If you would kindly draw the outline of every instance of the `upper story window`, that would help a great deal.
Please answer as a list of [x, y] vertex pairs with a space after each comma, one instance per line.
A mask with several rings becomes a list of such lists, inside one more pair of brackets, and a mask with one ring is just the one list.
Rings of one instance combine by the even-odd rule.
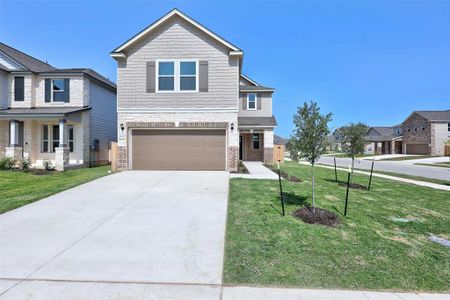
[[52, 79], [47, 78], [46, 80], [45, 78], [45, 102], [70, 102], [70, 92], [69, 90], [70, 86], [70, 82], [68, 78], [64, 78]]
[[247, 94], [247, 109], [250, 110], [256, 110], [257, 108], [257, 98], [256, 94], [252, 93], [248, 93], [250, 94]]
[[22, 76], [16, 76], [18, 77], [14, 77], [14, 101], [24, 101], [24, 77]]
[[157, 80], [156, 84], [157, 92], [198, 92], [198, 61], [192, 60], [172, 60], [170, 61], [158, 61], [156, 65]]

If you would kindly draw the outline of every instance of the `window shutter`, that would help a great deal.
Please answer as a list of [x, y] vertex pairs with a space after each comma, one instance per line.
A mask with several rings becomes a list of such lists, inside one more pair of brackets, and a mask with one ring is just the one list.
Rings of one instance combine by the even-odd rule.
[[208, 92], [208, 61], [200, 61], [199, 64], [199, 92]]
[[243, 94], [241, 98], [242, 100], [242, 108], [243, 110], [247, 110], [247, 95], [245, 94]]
[[149, 62], [147, 62], [146, 71], [146, 92], [149, 93], [154, 93], [155, 91], [155, 62], [153, 61]]
[[262, 98], [260, 93], [258, 93], [257, 96], [257, 110], [261, 110], [262, 102]]
[[14, 77], [14, 100], [17, 101], [24, 101], [24, 77]]
[[63, 98], [65, 103], [71, 102], [70, 101], [70, 79], [66, 78], [64, 80], [64, 94]]
[[45, 80], [45, 102], [50, 102], [51, 100], [51, 79], [47, 78]]

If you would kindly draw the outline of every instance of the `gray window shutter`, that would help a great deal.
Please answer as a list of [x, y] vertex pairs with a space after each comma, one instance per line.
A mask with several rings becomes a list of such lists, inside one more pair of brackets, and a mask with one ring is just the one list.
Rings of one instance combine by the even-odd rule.
[[257, 96], [257, 110], [261, 110], [262, 100], [261, 94], [259, 93], [255, 96]]
[[47, 78], [45, 80], [45, 102], [51, 102], [51, 79]]
[[24, 77], [14, 77], [14, 100], [17, 101], [24, 101]]
[[64, 98], [63, 98], [66, 103], [70, 102], [70, 79], [66, 78], [64, 80]]
[[200, 61], [199, 64], [199, 92], [208, 92], [208, 61]]
[[154, 93], [155, 91], [155, 62], [153, 61], [149, 62], [147, 62], [146, 73], [146, 92], [149, 93]]
[[244, 94], [241, 96], [242, 102], [242, 108], [243, 110], [247, 110], [247, 96], [248, 95]]

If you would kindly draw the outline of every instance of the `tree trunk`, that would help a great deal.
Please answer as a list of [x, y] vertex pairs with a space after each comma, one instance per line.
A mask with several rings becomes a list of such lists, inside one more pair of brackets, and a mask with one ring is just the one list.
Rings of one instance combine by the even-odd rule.
[[313, 209], [313, 213], [315, 213], [315, 180], [314, 167], [314, 163], [312, 163], [312, 201]]
[[354, 163], [354, 157], [352, 157], [351, 173], [350, 184], [351, 186], [353, 182]]

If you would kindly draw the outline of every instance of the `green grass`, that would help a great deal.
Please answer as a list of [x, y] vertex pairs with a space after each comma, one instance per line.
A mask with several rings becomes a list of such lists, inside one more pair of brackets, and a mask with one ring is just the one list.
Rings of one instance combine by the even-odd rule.
[[81, 184], [90, 181], [108, 174], [109, 166], [103, 166], [105, 167], [87, 168], [79, 169], [62, 172], [57, 172], [47, 175], [34, 175], [30, 173], [25, 173], [17, 171], [0, 171], [0, 213], [2, 213], [20, 207]]
[[[450, 249], [427, 240], [430, 233], [450, 240], [450, 193], [377, 178], [373, 178], [371, 191], [350, 190], [348, 217], [342, 216], [346, 189], [334, 182], [334, 170], [316, 168], [316, 205], [334, 212], [340, 217], [341, 224], [334, 228], [306, 224], [291, 216], [292, 211], [311, 201], [310, 167], [287, 162], [283, 166], [284, 170], [306, 181], [299, 183], [283, 182], [283, 188], [286, 194], [286, 217], [281, 217], [278, 182], [269, 180], [231, 179], [228, 212], [224, 272], [224, 282], [229, 284], [355, 289], [410, 291], [450, 291]], [[368, 176], [355, 174], [354, 183], [367, 184]], [[346, 180], [347, 172], [338, 171], [339, 180]], [[392, 218], [407, 218], [415, 221], [409, 222], [397, 222]]]

